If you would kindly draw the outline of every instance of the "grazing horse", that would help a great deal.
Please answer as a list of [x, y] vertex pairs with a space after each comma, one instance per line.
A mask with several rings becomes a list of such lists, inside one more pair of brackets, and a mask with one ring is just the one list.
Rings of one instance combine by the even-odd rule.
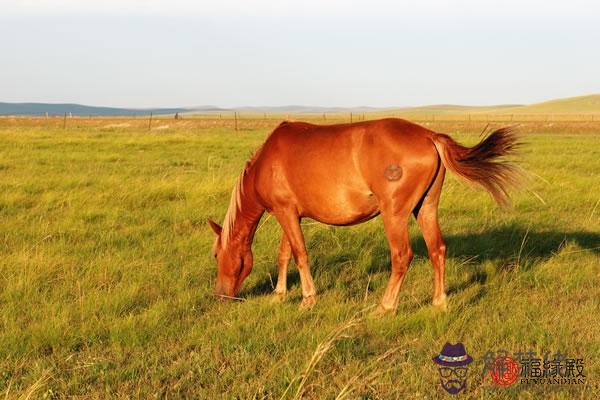
[[344, 226], [365, 222], [381, 213], [391, 254], [391, 275], [378, 310], [384, 312], [396, 310], [402, 282], [413, 256], [409, 240], [408, 223], [411, 213], [415, 216], [422, 232], [434, 270], [433, 301], [434, 306], [446, 307], [445, 280], [445, 261], [446, 249], [438, 223], [438, 206], [446, 169], [483, 188], [501, 205], [509, 202], [507, 190], [518, 182], [519, 168], [503, 157], [513, 155], [518, 146], [516, 134], [509, 128], [497, 129], [473, 147], [464, 147], [445, 134], [436, 133], [423, 127], [401, 119], [388, 119], [324, 126], [301, 122], [284, 122], [277, 126], [243, 169], [233, 190], [223, 227], [210, 220], [210, 225], [217, 236], [212, 251], [218, 265], [215, 294], [224, 297], [235, 297], [253, 266], [251, 246], [260, 219], [265, 211], [275, 216], [283, 231], [278, 257], [279, 269], [275, 295], [285, 296], [287, 289], [286, 280], [288, 263], [293, 254], [299, 271], [303, 299], [300, 307], [310, 307], [316, 303], [316, 291], [311, 274], [300, 220], [305, 217], [327, 224]]

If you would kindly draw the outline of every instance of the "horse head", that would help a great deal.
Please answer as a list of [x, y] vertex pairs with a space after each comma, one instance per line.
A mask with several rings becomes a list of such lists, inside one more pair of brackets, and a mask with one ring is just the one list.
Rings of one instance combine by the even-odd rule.
[[243, 282], [252, 269], [253, 263], [253, 258], [250, 246], [241, 241], [234, 238], [222, 238], [223, 230], [221, 226], [209, 219], [209, 225], [216, 235], [212, 250], [212, 254], [216, 261], [217, 265], [217, 273], [214, 294], [223, 298], [231, 298], [237, 295]]

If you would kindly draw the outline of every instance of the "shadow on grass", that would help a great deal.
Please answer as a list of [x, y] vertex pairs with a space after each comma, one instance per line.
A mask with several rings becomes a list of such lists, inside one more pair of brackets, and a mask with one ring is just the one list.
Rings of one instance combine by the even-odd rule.
[[[448, 294], [462, 291], [473, 285], [486, 283], [488, 277], [486, 272], [478, 269], [478, 265], [485, 261], [493, 261], [498, 271], [509, 270], [519, 264], [521, 270], [526, 270], [560, 252], [560, 248], [568, 243], [573, 243], [587, 251], [600, 254], [600, 234], [591, 232], [533, 231], [519, 225], [511, 225], [476, 233], [453, 235], [443, 235], [448, 249], [447, 259], [473, 260], [469, 279], [457, 285], [448, 288]], [[390, 273], [390, 255], [385, 239], [380, 240], [378, 236], [373, 247], [373, 238], [357, 238], [357, 246], [371, 244], [371, 256], [365, 274]], [[327, 274], [341, 276], [346, 263], [356, 256], [356, 246], [352, 249], [346, 249], [330, 257], [322, 257], [316, 262], [311, 262], [312, 275]], [[272, 292], [271, 281], [265, 280], [245, 290], [242, 294], [246, 296], [264, 295]], [[427, 258], [427, 250], [423, 239], [420, 235], [412, 238], [411, 243], [416, 256]], [[288, 270], [288, 288], [299, 283], [299, 276], [293, 262]], [[322, 238], [314, 236], [307, 245], [309, 249], [318, 247]], [[274, 266], [271, 273], [275, 284], [277, 270]]]
[[[443, 235], [447, 246], [447, 258], [472, 259], [479, 262], [488, 261], [494, 261], [501, 268], [510, 267], [519, 259], [542, 261], [549, 258], [558, 253], [564, 244], [573, 243], [585, 250], [600, 254], [600, 234], [591, 232], [532, 231], [519, 226], [508, 226], [500, 228], [493, 229], [478, 233], [471, 233], [459, 235]], [[381, 245], [373, 255], [373, 261], [368, 272], [375, 273], [389, 270], [389, 265], [377, 261], [387, 256], [388, 248]], [[428, 257], [426, 247], [423, 238], [413, 238], [412, 245], [416, 256]], [[480, 276], [475, 279], [479, 282], [484, 278]]]

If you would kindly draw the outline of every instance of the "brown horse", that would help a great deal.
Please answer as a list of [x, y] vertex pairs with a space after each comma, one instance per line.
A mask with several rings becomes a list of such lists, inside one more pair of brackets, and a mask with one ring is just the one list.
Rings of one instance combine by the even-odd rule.
[[300, 122], [282, 122], [270, 135], [244, 168], [233, 190], [223, 227], [209, 220], [210, 225], [217, 235], [212, 251], [218, 265], [215, 294], [224, 297], [234, 297], [253, 266], [251, 246], [258, 223], [265, 210], [275, 216], [284, 231], [278, 255], [279, 271], [275, 294], [283, 297], [287, 292], [286, 277], [288, 264], [293, 253], [299, 272], [303, 298], [301, 306], [310, 308], [316, 301], [316, 291], [311, 274], [304, 240], [300, 224], [301, 218], [306, 217], [331, 225], [351, 225], [366, 221], [381, 213], [391, 254], [392, 266], [391, 276], [379, 307], [379, 311], [396, 311], [401, 285], [413, 256], [408, 236], [408, 219], [414, 213], [424, 237], [434, 269], [433, 304], [445, 308], [445, 260], [446, 248], [439, 228], [437, 211], [446, 169], [487, 190], [500, 205], [508, 203], [507, 189], [517, 183], [518, 168], [503, 157], [514, 154], [518, 137], [508, 128], [498, 129], [472, 148], [462, 146], [449, 137], [404, 120], [390, 119], [324, 126]]

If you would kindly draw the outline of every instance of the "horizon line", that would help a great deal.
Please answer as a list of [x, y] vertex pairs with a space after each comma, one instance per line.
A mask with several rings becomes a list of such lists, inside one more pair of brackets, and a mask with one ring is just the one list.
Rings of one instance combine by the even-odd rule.
[[453, 106], [477, 108], [494, 107], [510, 107], [525, 106], [544, 103], [554, 101], [572, 99], [583, 97], [600, 96], [600, 93], [589, 93], [589, 94], [570, 96], [566, 97], [554, 98], [532, 103], [496, 103], [480, 104], [442, 103], [432, 103], [416, 105], [400, 105], [378, 106], [363, 105], [345, 106], [332, 106], [296, 104], [268, 105], [250, 105], [224, 106], [212, 104], [208, 104], [188, 106], [147, 106], [143, 107], [129, 106], [105, 105], [98, 105], [87, 103], [81, 103], [66, 101], [57, 102], [35, 101], [0, 101], [0, 104], [23, 105], [76, 106], [80, 106], [94, 108], [106, 108], [136, 110], [143, 111], [165, 109], [177, 109], [193, 111], [196, 109], [213, 109], [216, 111], [233, 111], [241, 109], [254, 109], [258, 110], [267, 109], [288, 108], [299, 107], [297, 108], [334, 109], [340, 109], [345, 110], [367, 108], [375, 110], [385, 110], [409, 108], [418, 108], [440, 106]]

